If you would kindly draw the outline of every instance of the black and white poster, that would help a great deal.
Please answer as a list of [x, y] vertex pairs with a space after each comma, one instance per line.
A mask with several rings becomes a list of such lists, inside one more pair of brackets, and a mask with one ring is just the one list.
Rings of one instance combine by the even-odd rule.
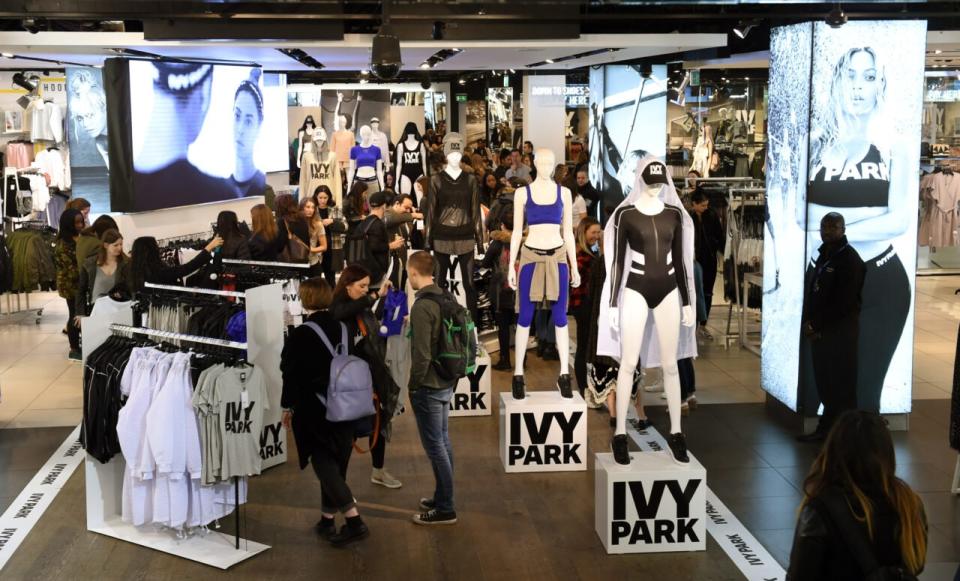
[[919, 160], [926, 22], [914, 21], [850, 22], [838, 30], [819, 22], [772, 29], [771, 41], [771, 72], [767, 182], [769, 218], [765, 246], [762, 381], [764, 389], [792, 408], [809, 414], [817, 410], [816, 386], [803, 350], [800, 330], [806, 272], [818, 255], [820, 219], [831, 211], [844, 215], [847, 239], [866, 265], [860, 319], [857, 376], [858, 407], [883, 413], [902, 413], [910, 411], [913, 343], [913, 309], [918, 193], [917, 169]]
[[604, 195], [604, 207], [615, 208], [633, 188], [637, 161], [649, 154], [663, 159], [666, 153], [667, 69], [665, 65], [655, 65], [649, 74], [644, 74], [639, 66], [627, 65], [611, 65], [591, 69], [589, 93], [589, 176], [592, 184]]
[[487, 141], [489, 146], [494, 149], [505, 147], [509, 148], [513, 131], [513, 88], [509, 87], [488, 88], [487, 128], [489, 133]]
[[129, 61], [129, 101], [133, 170], [133, 193], [130, 211], [143, 211], [261, 195], [266, 188], [266, 172], [285, 171], [290, 167], [287, 149], [286, 81], [284, 75], [265, 74], [257, 67], [230, 66], [191, 62]]
[[93, 214], [110, 212], [108, 139], [107, 134], [107, 105], [101, 68], [66, 68], [67, 102], [67, 137], [70, 153], [70, 164], [72, 187], [72, 196], [86, 198], [91, 204]]

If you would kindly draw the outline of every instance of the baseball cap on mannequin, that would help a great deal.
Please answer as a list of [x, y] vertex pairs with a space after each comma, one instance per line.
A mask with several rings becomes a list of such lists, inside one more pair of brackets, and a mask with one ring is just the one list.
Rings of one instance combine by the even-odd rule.
[[641, 175], [642, 179], [647, 185], [661, 184], [668, 185], [667, 168], [662, 162], [655, 161], [648, 164], [644, 169]]
[[443, 140], [443, 149], [444, 155], [448, 155], [453, 152], [463, 153], [464, 145], [464, 141], [460, 134], [455, 132], [451, 132], [446, 134]]

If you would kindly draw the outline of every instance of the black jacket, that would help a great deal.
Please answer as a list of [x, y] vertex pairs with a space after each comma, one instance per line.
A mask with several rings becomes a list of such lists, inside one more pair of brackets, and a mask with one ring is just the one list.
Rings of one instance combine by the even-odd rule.
[[[181, 285], [183, 278], [195, 272], [210, 262], [212, 255], [204, 249], [198, 254], [185, 264], [174, 266], [161, 265], [159, 268], [152, 272], [144, 273], [144, 281], [155, 284], [174, 285]], [[125, 262], [125, 272], [123, 276], [128, 285], [132, 294], [142, 289], [135, 288], [135, 284], [131, 271], [132, 261]]]
[[[301, 469], [305, 468], [309, 461], [311, 451], [329, 442], [333, 433], [343, 430], [354, 430], [354, 422], [330, 422], [325, 419], [326, 409], [316, 395], [326, 395], [329, 384], [330, 365], [333, 357], [318, 335], [306, 325], [301, 325], [292, 330], [284, 345], [281, 356], [282, 389], [281, 406], [293, 411], [293, 429]], [[341, 326], [328, 311], [318, 311], [305, 319], [320, 326], [335, 348], [341, 341]], [[347, 352], [352, 354], [354, 350], [352, 337], [348, 333]]]
[[250, 250], [247, 238], [242, 235], [237, 235], [225, 240], [220, 252], [220, 257], [228, 259], [237, 259], [246, 260], [251, 258]]
[[386, 226], [383, 220], [374, 215], [369, 215], [358, 228], [361, 235], [365, 232], [367, 249], [366, 257], [362, 262], [363, 266], [371, 272], [371, 285], [377, 285], [385, 274], [389, 263], [389, 243]]
[[577, 186], [578, 193], [585, 199], [589, 214], [593, 215], [592, 209], [593, 210], [601, 200], [601, 193], [589, 182], [582, 187]]
[[841, 326], [858, 324], [861, 305], [861, 294], [865, 273], [865, 266], [858, 253], [848, 243], [845, 236], [839, 242], [821, 245], [815, 267], [807, 273], [803, 310], [803, 323], [809, 323], [817, 333], [822, 333]]
[[250, 259], [259, 261], [274, 262], [278, 261], [279, 254], [287, 244], [288, 239], [285, 229], [282, 233], [278, 232], [274, 239], [270, 241], [266, 240], [261, 234], [253, 234], [248, 242], [250, 253]]
[[690, 213], [694, 223], [695, 245], [695, 253], [696, 261], [703, 265], [712, 260], [716, 264], [717, 254], [723, 252], [725, 244], [725, 236], [719, 215], [712, 209], [708, 207], [701, 216], [694, 211]]
[[[812, 499], [805, 505], [798, 518], [786, 581], [858, 581], [866, 578], [857, 563], [853, 553], [822, 499], [818, 497]], [[880, 494], [867, 494], [873, 499], [873, 522], [874, 536], [872, 544], [876, 560], [880, 566], [903, 567], [903, 562], [897, 538], [899, 520], [896, 512]], [[829, 488], [821, 494], [843, 497], [843, 492], [838, 489]], [[856, 521], [863, 531], [866, 536], [866, 524]], [[858, 506], [851, 496], [849, 500], [852, 506]]]

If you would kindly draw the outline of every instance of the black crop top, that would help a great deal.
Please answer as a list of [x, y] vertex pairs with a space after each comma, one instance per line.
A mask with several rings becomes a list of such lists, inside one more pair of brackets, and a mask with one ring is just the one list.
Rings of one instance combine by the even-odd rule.
[[[615, 230], [615, 243], [610, 301], [611, 307], [618, 307], [621, 282], [626, 274], [626, 287], [641, 294], [650, 309], [656, 308], [665, 297], [675, 289], [679, 289], [681, 301], [684, 306], [690, 305], [686, 273], [683, 260], [682, 217], [680, 208], [665, 203], [664, 210], [656, 215], [645, 215], [632, 205], [623, 206], [616, 211], [612, 218]], [[632, 251], [629, 271], [625, 272], [624, 259], [628, 250]]]
[[884, 207], [888, 205], [890, 177], [888, 164], [884, 162], [878, 149], [872, 144], [866, 155], [859, 163], [850, 165], [843, 169], [829, 170], [822, 166], [816, 173], [813, 180], [808, 184], [807, 201], [811, 203], [829, 207], [846, 208], [869, 207]]

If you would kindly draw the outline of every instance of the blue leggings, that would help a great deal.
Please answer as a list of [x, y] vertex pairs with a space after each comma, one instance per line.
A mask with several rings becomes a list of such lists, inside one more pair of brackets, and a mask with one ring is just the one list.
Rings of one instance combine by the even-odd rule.
[[[535, 304], [529, 299], [533, 275], [536, 264], [528, 263], [520, 269], [518, 286], [519, 298], [519, 312], [517, 324], [522, 327], [530, 327], [535, 313]], [[569, 268], [567, 264], [562, 263], [558, 265], [559, 273], [559, 293], [558, 300], [554, 302], [551, 308], [553, 323], [556, 327], [565, 327], [567, 323], [567, 308], [569, 288]]]

